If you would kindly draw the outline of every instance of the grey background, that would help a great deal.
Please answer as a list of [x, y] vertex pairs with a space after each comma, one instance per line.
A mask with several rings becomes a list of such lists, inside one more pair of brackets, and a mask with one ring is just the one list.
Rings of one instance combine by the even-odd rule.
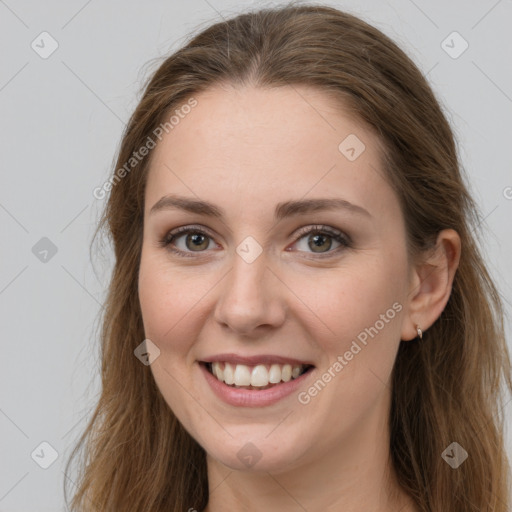
[[[107, 180], [124, 125], [137, 102], [142, 79], [157, 65], [149, 61], [177, 49], [189, 32], [246, 9], [280, 2], [231, 2], [224, 0], [190, 0], [186, 4], [169, 1], [100, 0], [46, 1], [0, 0], [0, 105], [1, 155], [0, 221], [2, 237], [0, 275], [0, 307], [2, 334], [0, 377], [0, 512], [64, 511], [62, 489], [64, 464], [98, 395], [97, 316], [102, 306], [112, 258], [108, 249], [91, 265], [88, 246], [103, 203], [93, 197], [93, 190]], [[510, 165], [512, 102], [511, 32], [512, 0], [459, 1], [393, 0], [323, 2], [356, 13], [395, 39], [427, 75], [443, 105], [459, 141], [461, 157], [485, 220], [484, 252], [500, 290], [509, 314], [512, 301], [511, 280], [511, 253], [512, 175]], [[446, 53], [441, 42], [455, 30], [470, 44], [467, 50], [455, 60]], [[31, 43], [42, 45], [39, 34], [46, 30], [58, 43], [58, 49], [45, 60], [32, 49]], [[57, 461], [44, 470], [30, 457], [36, 448], [41, 460], [49, 455], [48, 449], [37, 448], [45, 440], [58, 452]], [[33, 253], [45, 247], [47, 237], [58, 251], [43, 262]], [[512, 453], [512, 433], [507, 429], [508, 451]], [[512, 406], [509, 402], [505, 409], [510, 424]], [[507, 316], [507, 333], [510, 344], [511, 324]], [[454, 51], [461, 48], [460, 41], [453, 42]], [[50, 40], [45, 39], [45, 52], [50, 48]]]

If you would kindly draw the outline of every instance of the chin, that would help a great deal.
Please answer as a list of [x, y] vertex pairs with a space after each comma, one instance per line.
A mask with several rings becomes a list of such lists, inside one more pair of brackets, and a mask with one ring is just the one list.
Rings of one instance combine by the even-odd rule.
[[265, 438], [266, 433], [259, 436], [230, 437], [229, 440], [221, 443], [213, 443], [212, 449], [210, 450], [207, 443], [204, 445], [209, 458], [213, 459], [232, 470], [252, 472], [264, 472], [279, 473], [294, 466], [297, 460], [300, 455], [297, 451], [297, 445], [288, 435], [286, 445], [280, 441], [277, 445], [275, 440], [271, 441]]

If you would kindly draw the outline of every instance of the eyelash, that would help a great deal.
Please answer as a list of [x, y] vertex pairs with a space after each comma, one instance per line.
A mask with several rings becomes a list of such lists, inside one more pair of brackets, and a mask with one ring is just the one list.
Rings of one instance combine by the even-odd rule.
[[[298, 242], [303, 237], [312, 233], [326, 235], [332, 238], [341, 244], [341, 246], [331, 251], [324, 253], [313, 253], [315, 258], [321, 258], [330, 257], [344, 249], [352, 247], [352, 241], [350, 237], [342, 232], [335, 230], [323, 225], [316, 225], [304, 228], [298, 231], [297, 238], [294, 243]], [[183, 257], [195, 257], [195, 251], [183, 251], [171, 245], [178, 237], [184, 234], [192, 233], [201, 234], [213, 239], [209, 233], [200, 227], [190, 226], [184, 226], [167, 233], [159, 242], [159, 246], [167, 249]], [[200, 254], [206, 251], [198, 251], [197, 254]]]

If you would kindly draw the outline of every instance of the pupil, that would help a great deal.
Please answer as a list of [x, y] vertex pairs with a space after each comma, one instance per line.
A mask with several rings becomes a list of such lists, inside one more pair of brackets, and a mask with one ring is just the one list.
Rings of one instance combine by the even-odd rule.
[[[324, 235], [319, 234], [312, 236], [313, 242], [313, 244], [310, 243], [309, 246], [312, 250], [318, 252], [322, 252], [320, 251], [316, 251], [317, 248], [322, 247], [322, 241], [318, 242], [323, 239], [324, 243], [326, 241], [325, 240], [329, 238]], [[331, 244], [329, 242], [327, 249], [329, 249]]]
[[[194, 247], [198, 248], [202, 248], [201, 245], [201, 238], [205, 239], [204, 235], [196, 233], [196, 234], [189, 235], [189, 239], [191, 239], [194, 246]], [[204, 243], [204, 239], [202, 243], [203, 245]]]

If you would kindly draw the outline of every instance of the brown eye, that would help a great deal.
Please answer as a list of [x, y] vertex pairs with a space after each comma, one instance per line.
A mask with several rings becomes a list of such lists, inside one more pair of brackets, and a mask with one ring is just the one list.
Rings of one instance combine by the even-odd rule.
[[185, 244], [187, 248], [193, 251], [206, 249], [209, 245], [209, 241], [207, 236], [201, 233], [192, 232], [192, 233], [186, 234], [185, 240]]
[[[343, 232], [329, 228], [328, 226], [313, 226], [301, 230], [300, 234], [294, 245], [299, 245], [299, 252], [313, 253], [321, 257], [326, 257], [337, 254], [343, 249], [352, 247], [351, 238]], [[209, 247], [210, 241], [214, 243], [213, 237], [201, 228], [196, 228], [188, 226], [179, 228], [167, 234], [164, 238], [160, 240], [159, 245], [181, 256], [192, 257], [196, 254], [207, 253]], [[307, 244], [301, 248], [300, 244], [307, 239]], [[338, 245], [333, 250], [333, 239]], [[179, 243], [181, 239], [184, 239], [185, 243]]]
[[[181, 227], [169, 233], [159, 242], [160, 246], [180, 255], [187, 256], [193, 256], [193, 253], [199, 253], [206, 252], [209, 246], [210, 241], [213, 241], [212, 237], [202, 229], [190, 227]], [[184, 243], [180, 241], [184, 238]]]
[[[320, 257], [333, 255], [338, 253], [342, 250], [352, 246], [350, 237], [342, 232], [333, 230], [327, 226], [315, 226], [302, 229], [297, 240], [294, 245], [296, 245], [299, 252], [314, 253]], [[333, 247], [333, 242], [339, 245]]]
[[316, 234], [309, 237], [308, 240], [308, 245], [312, 250], [314, 252], [324, 252], [323, 248], [324, 249], [329, 250], [332, 245], [332, 241], [330, 236], [321, 234]]

